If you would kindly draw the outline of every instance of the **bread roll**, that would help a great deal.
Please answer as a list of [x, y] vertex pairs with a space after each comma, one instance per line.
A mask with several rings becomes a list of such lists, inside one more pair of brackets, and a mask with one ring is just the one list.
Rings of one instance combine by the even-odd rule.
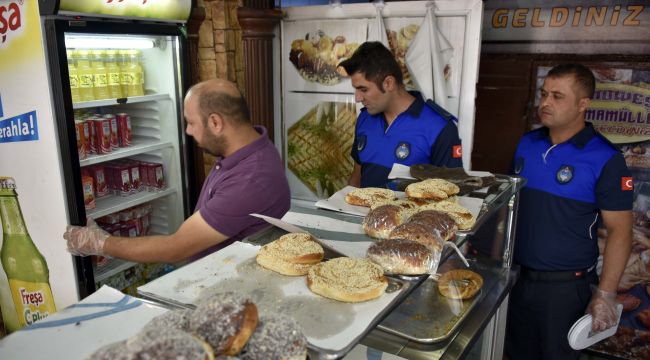
[[364, 219], [362, 225], [365, 233], [374, 238], [383, 239], [387, 239], [393, 229], [406, 221], [410, 216], [414, 210], [393, 204], [382, 204], [371, 209]]
[[392, 190], [383, 188], [377, 188], [369, 187], [367, 188], [360, 188], [353, 190], [345, 195], [345, 201], [352, 205], [368, 207], [371, 207], [374, 203], [383, 202], [390, 200], [396, 200], [396, 195]]
[[456, 299], [468, 299], [474, 296], [479, 291], [483, 284], [483, 278], [478, 274], [470, 270], [460, 269], [448, 271], [441, 275], [438, 281], [438, 288], [440, 293], [447, 298]]
[[383, 294], [388, 284], [387, 278], [383, 275], [383, 268], [367, 259], [356, 259], [344, 257], [339, 257], [316, 265], [311, 268], [307, 276], [307, 284], [311, 291], [319, 295], [332, 299], [344, 302], [361, 302], [377, 298]]
[[453, 239], [458, 228], [458, 227], [454, 219], [448, 214], [434, 210], [423, 210], [414, 214], [409, 218], [409, 222], [414, 222], [422, 223], [429, 226], [438, 231], [441, 238], [446, 241]]
[[420, 207], [420, 210], [435, 210], [443, 212], [447, 214], [452, 217], [457, 224], [459, 230], [470, 230], [473, 226], [475, 224], [476, 220], [469, 210], [459, 204], [452, 202], [444, 201], [439, 202], [426, 204]]
[[408, 185], [405, 190], [406, 196], [410, 198], [419, 199], [430, 199], [438, 201], [446, 199], [450, 196], [457, 194], [460, 190], [458, 186], [452, 183], [442, 179], [429, 179]]
[[324, 255], [324, 251], [321, 245], [309, 234], [297, 233], [289, 233], [270, 243], [262, 247], [258, 253], [256, 259], [257, 263], [263, 267], [284, 275], [295, 276], [299, 276], [306, 275], [311, 266], [321, 261]]
[[395, 228], [391, 233], [389, 237], [391, 239], [401, 239], [413, 241], [424, 245], [433, 251], [441, 251], [443, 245], [445, 240], [441, 236], [439, 230], [434, 227], [433, 225], [420, 222], [411, 222], [409, 221]]
[[389, 274], [415, 275], [428, 273], [434, 261], [434, 254], [429, 248], [422, 244], [413, 241], [400, 239], [391, 239], [372, 244], [367, 251], [367, 257], [372, 261], [381, 266]]

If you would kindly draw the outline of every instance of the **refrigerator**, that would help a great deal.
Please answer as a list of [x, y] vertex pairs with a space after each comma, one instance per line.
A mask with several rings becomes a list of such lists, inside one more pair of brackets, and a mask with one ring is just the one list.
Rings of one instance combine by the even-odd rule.
[[[191, 0], [169, 2], [141, 1], [0, 1], [0, 13], [4, 24], [0, 52], [0, 175], [14, 178], [24, 222], [34, 244], [46, 260], [53, 297], [58, 310], [88, 296], [104, 283], [127, 292], [170, 269], [165, 264], [140, 264], [99, 257], [73, 257], [67, 251], [63, 233], [67, 225], [85, 225], [89, 217], [113, 234], [125, 236], [174, 233], [189, 214], [194, 201], [188, 186], [193, 183], [192, 140], [184, 132], [183, 97], [189, 85], [187, 43], [184, 25], [188, 18], [193, 4]], [[8, 291], [6, 274], [0, 270], [0, 291]], [[0, 302], [4, 314], [12, 305], [10, 299]], [[84, 97], [78, 96], [82, 85]]]

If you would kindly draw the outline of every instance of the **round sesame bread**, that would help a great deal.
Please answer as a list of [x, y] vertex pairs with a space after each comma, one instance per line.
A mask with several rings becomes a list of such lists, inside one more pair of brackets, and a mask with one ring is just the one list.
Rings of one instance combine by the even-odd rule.
[[[202, 339], [190, 333], [175, 328], [155, 327], [150, 327], [143, 330], [134, 336], [126, 340], [121, 346], [129, 355], [126, 359], [194, 359], [199, 360], [210, 359], [214, 359], [214, 355], [212, 347]], [[115, 356], [110, 359], [122, 359], [122, 357]]]
[[440, 293], [447, 298], [456, 299], [468, 299], [474, 296], [479, 291], [483, 284], [483, 278], [477, 273], [470, 270], [462, 269], [457, 269], [448, 271], [441, 275], [438, 281], [438, 288]]
[[323, 259], [324, 251], [322, 247], [311, 235], [302, 233], [290, 233], [282, 236], [276, 240], [262, 247], [255, 258], [257, 262], [260, 266], [284, 275], [295, 276], [305, 275], [313, 264], [319, 263]]
[[445, 240], [440, 236], [440, 231], [430, 224], [419, 222], [411, 222], [409, 221], [395, 228], [389, 235], [389, 239], [401, 239], [413, 241], [421, 244], [434, 251], [441, 251]]
[[307, 284], [310, 290], [319, 295], [332, 299], [344, 302], [361, 302], [373, 299], [382, 295], [388, 285], [387, 278], [383, 275], [384, 271], [382, 267], [367, 259], [357, 259], [345, 257], [339, 257], [316, 265], [311, 268], [307, 276]]
[[365, 233], [374, 238], [383, 239], [387, 239], [394, 228], [404, 223], [411, 215], [416, 210], [396, 205], [387, 203], [372, 208], [365, 217], [362, 225]]
[[405, 191], [406, 197], [417, 199], [430, 199], [439, 201], [446, 199], [450, 196], [457, 194], [460, 190], [458, 186], [452, 183], [442, 179], [428, 179], [423, 181], [411, 184], [406, 187]]
[[421, 211], [428, 210], [434, 210], [443, 212], [447, 214], [452, 217], [457, 224], [459, 230], [470, 230], [476, 222], [475, 218], [468, 209], [464, 207], [457, 203], [445, 201], [435, 203], [431, 203], [424, 205], [419, 208]]
[[384, 188], [379, 188], [369, 187], [367, 188], [359, 188], [347, 193], [345, 197], [345, 201], [349, 204], [358, 206], [371, 207], [375, 203], [380, 202], [384, 202], [388, 200], [396, 200], [396, 194], [392, 190]]

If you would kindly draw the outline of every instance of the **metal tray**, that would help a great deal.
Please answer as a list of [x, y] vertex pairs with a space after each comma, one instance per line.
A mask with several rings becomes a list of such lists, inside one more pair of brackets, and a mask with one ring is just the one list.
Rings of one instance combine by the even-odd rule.
[[[486, 287], [490, 283], [491, 275], [483, 270], [474, 262], [470, 262], [471, 269], [481, 275], [484, 280], [483, 288], [472, 298], [465, 300], [448, 299], [439, 293], [436, 279], [429, 278], [419, 284], [417, 288], [378, 325], [379, 329], [406, 339], [425, 344], [432, 344], [444, 341], [454, 334], [460, 325], [476, 304], [480, 302]], [[448, 259], [440, 269], [440, 273], [456, 268], [465, 268], [465, 266], [456, 259]]]

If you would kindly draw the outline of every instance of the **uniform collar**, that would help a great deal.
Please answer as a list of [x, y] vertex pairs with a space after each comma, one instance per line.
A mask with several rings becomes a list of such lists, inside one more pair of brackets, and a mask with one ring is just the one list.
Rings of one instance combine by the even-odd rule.
[[[570, 142], [579, 148], [584, 148], [589, 141], [597, 134], [595, 129], [591, 122], [585, 122], [585, 127], [580, 131], [568, 140], [567, 142]], [[546, 127], [542, 127], [540, 130], [540, 137], [546, 138], [550, 141], [549, 129]]]
[[216, 165], [218, 169], [221, 168], [224, 170], [228, 170], [232, 168], [236, 165], [242, 160], [252, 154], [256, 152], [265, 146], [267, 139], [267, 131], [265, 127], [257, 125], [258, 126], [254, 126], [255, 129], [261, 136], [257, 139], [241, 148], [226, 158], [222, 158], [218, 160]]
[[405, 112], [412, 116], [416, 118], [419, 118], [421, 112], [425, 104], [425, 103], [420, 93], [421, 92], [413, 91], [409, 91], [409, 94], [415, 97], [415, 99], [412, 103], [406, 110]]

